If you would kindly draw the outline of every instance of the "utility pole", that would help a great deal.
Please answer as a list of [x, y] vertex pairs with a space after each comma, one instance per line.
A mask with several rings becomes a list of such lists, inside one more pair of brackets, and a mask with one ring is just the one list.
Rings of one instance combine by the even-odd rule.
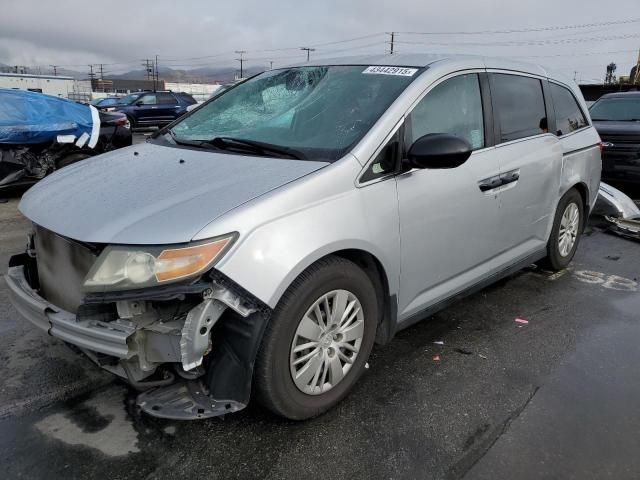
[[270, 62], [270, 70], [274, 69], [273, 68], [273, 63], [275, 62], [271, 61]]
[[155, 72], [154, 91], [156, 91], [157, 90], [159, 82], [158, 71], [158, 56], [156, 53], [155, 60]]
[[55, 65], [51, 65], [49, 66], [53, 68], [54, 76], [57, 76], [57, 67], [59, 66]]
[[145, 59], [143, 64], [141, 65], [145, 68], [146, 76], [147, 80], [150, 80], [151, 75], [153, 72], [153, 70], [151, 66], [151, 60], [147, 59]]
[[304, 47], [300, 47], [300, 50], [308, 52], [307, 53], [307, 62], [309, 62], [310, 58], [310, 52], [317, 50], [314, 48]]
[[239, 54], [240, 58], [236, 59], [236, 60], [240, 62], [240, 79], [244, 78], [243, 77], [243, 64], [245, 60], [243, 57], [244, 54], [247, 53], [246, 51], [242, 50], [238, 51], [235, 51], [236, 54]]
[[101, 80], [105, 77], [104, 76], [103, 64], [99, 64], [99, 77]]
[[388, 32], [388, 33], [390, 36], [390, 52], [388, 53], [393, 54], [394, 52], [394, 44], [395, 32]]
[[94, 65], [92, 64], [89, 65], [90, 71], [89, 75], [92, 91], [94, 88], [94, 86], [95, 74], [93, 70]]

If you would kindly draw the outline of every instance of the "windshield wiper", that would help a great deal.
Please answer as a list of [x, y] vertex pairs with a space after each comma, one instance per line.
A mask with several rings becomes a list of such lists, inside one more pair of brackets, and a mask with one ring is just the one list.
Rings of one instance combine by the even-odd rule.
[[177, 145], [194, 147], [208, 149], [219, 149], [219, 148], [207, 141], [199, 140], [187, 140], [179, 137], [169, 128], [168, 132], [171, 138]]
[[238, 150], [263, 155], [274, 154], [277, 156], [282, 156], [301, 160], [305, 159], [304, 154], [297, 150], [268, 143], [244, 139], [229, 137], [216, 137], [206, 142], [220, 149], [227, 150]]

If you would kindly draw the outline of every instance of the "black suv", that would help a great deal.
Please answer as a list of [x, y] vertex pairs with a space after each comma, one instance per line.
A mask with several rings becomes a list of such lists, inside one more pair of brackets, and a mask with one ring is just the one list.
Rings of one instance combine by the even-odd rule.
[[590, 111], [594, 126], [597, 130], [603, 142], [603, 161], [602, 180], [608, 182], [619, 182], [640, 184], [640, 91], [605, 94], [591, 106]]
[[107, 107], [106, 111], [115, 111], [123, 113], [127, 116], [132, 128], [154, 126], [162, 126], [171, 122], [186, 113], [188, 106], [197, 103], [195, 99], [189, 94], [182, 92], [175, 93], [170, 91], [158, 91], [154, 92], [143, 92], [133, 93], [119, 99], [118, 103]]

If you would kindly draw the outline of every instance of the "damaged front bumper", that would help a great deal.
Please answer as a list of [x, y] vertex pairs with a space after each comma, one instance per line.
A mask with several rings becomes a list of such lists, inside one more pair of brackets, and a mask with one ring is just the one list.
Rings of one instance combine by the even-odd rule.
[[[240, 410], [248, 403], [254, 360], [268, 315], [264, 308], [215, 281], [201, 293], [201, 302], [195, 304], [184, 314], [165, 317], [149, 302], [142, 300], [123, 300], [116, 302], [117, 318], [106, 321], [90, 313], [76, 314], [66, 311], [47, 301], [30, 284], [23, 264], [9, 267], [6, 279], [13, 304], [21, 315], [43, 331], [76, 347], [101, 367], [125, 379], [137, 388], [147, 389], [138, 396], [138, 404], [143, 411], [155, 416], [178, 419], [204, 418]], [[160, 380], [146, 380], [164, 368], [164, 378]], [[226, 311], [228, 314], [212, 336], [212, 330]], [[167, 365], [178, 374], [178, 378], [166, 370]]]

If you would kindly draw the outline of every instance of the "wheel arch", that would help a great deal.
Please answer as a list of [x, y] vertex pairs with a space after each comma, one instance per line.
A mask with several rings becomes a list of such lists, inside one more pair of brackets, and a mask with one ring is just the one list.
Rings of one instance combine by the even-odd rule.
[[397, 315], [396, 301], [396, 296], [390, 294], [389, 281], [387, 277], [387, 273], [379, 259], [372, 254], [364, 250], [356, 249], [345, 249], [337, 251], [332, 254], [350, 260], [360, 267], [369, 277], [376, 290], [378, 301], [378, 306], [381, 313], [376, 334], [376, 343], [380, 344], [384, 344], [391, 340], [395, 331], [395, 326]]
[[337, 256], [352, 261], [367, 274], [376, 290], [378, 305], [381, 315], [379, 319], [376, 337], [376, 343], [381, 344], [387, 343], [393, 336], [396, 330], [397, 306], [395, 286], [388, 270], [378, 256], [366, 249], [358, 247], [344, 247], [320, 252], [307, 258], [298, 264], [294, 270], [295, 274], [281, 287], [277, 298], [278, 302], [286, 290], [303, 272], [315, 264], [331, 256]]
[[585, 210], [585, 212], [590, 212], [590, 206], [589, 198], [590, 199], [588, 186], [583, 182], [578, 182], [568, 189], [567, 188], [567, 192], [573, 188], [577, 190], [581, 196]]

